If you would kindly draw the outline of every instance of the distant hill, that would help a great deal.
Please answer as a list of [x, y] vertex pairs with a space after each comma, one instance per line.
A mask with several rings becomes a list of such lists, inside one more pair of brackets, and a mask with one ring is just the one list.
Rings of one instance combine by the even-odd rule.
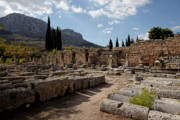
[[[26, 44], [34, 46], [44, 47], [45, 35], [46, 31], [47, 23], [39, 19], [27, 16], [23, 14], [15, 13], [13, 13], [1, 18], [0, 19], [0, 24], [4, 25], [2, 30], [0, 30], [0, 37], [1, 37], [5, 38], [8, 42], [17, 41], [25, 41]], [[101, 47], [101, 46], [94, 44], [83, 39], [82, 35], [70, 29], [66, 29], [62, 30], [62, 41], [64, 45], [71, 45], [81, 47], [83, 46], [88, 47], [92, 46], [95, 47]]]

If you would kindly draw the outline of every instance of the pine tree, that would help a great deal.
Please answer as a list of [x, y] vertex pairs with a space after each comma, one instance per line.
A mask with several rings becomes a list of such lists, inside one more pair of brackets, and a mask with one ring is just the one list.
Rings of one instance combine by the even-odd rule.
[[122, 39], [122, 47], [125, 47], [124, 41]]
[[119, 41], [117, 37], [116, 42], [116, 47], [119, 47]]
[[110, 38], [109, 45], [109, 49], [112, 50], [113, 46], [112, 40]]
[[51, 30], [50, 21], [50, 17], [48, 17], [47, 29], [46, 34], [46, 39], [45, 46], [46, 50], [50, 50], [52, 48], [51, 43]]

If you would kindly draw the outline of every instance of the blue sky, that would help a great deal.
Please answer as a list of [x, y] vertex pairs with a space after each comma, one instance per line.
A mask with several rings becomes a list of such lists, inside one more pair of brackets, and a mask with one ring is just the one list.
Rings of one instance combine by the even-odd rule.
[[133, 39], [137, 36], [141, 38], [147, 39], [149, 29], [155, 26], [159, 26], [165, 28], [167, 27], [171, 29], [175, 32], [180, 32], [180, 13], [179, 15], [180, 7], [180, 0], [26, 0], [0, 0], [0, 12], [1, 10], [0, 16], [4, 16], [10, 13], [16, 12], [21, 13], [39, 18], [46, 21], [48, 15], [51, 17], [52, 26], [56, 27], [57, 25], [63, 29], [73, 29], [74, 31], [79, 32], [83, 35], [84, 39], [89, 41], [100, 45], [105, 46], [109, 43], [109, 39], [111, 38], [115, 44], [116, 37], [118, 37], [121, 45], [121, 40], [125, 40], [129, 33]]

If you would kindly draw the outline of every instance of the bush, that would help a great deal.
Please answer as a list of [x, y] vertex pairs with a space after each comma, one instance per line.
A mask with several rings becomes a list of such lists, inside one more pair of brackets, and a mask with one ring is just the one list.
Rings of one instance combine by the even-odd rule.
[[70, 45], [71, 46], [66, 47], [65, 50], [66, 51], [72, 50], [76, 48], [75, 47]]
[[6, 64], [10, 64], [15, 62], [11, 59], [11, 58], [7, 58], [5, 62]]
[[155, 99], [156, 97], [157, 99], [157, 96], [154, 91], [146, 89], [144, 89], [141, 94], [138, 94], [130, 99], [130, 103], [143, 106], [150, 108], [152, 105]]
[[53, 49], [51, 52], [52, 55], [55, 55], [57, 53], [57, 49]]

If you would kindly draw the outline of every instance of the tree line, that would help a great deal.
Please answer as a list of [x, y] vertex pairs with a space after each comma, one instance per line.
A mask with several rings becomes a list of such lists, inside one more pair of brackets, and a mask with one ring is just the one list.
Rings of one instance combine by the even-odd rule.
[[48, 17], [47, 29], [46, 34], [45, 46], [46, 50], [54, 50], [52, 49], [62, 50], [62, 41], [61, 32], [61, 28], [60, 30], [57, 26], [57, 29], [51, 28], [51, 26], [50, 17]]
[[[148, 33], [149, 33], [149, 39], [161, 39], [163, 40], [169, 37], [173, 37], [174, 35], [173, 31], [168, 28], [164, 28], [164, 29], [160, 27], [154, 27], [150, 29]], [[125, 47], [132, 46], [130, 45], [136, 43], [134, 42], [138, 43], [144, 41], [143, 39], [139, 39], [137, 35], [136, 41], [135, 42], [133, 38], [132, 40], [129, 34], [127, 38], [124, 43], [123, 39], [122, 42], [122, 47]], [[111, 39], [110, 38], [109, 44], [109, 46], [108, 44], [110, 51], [113, 47], [113, 43]], [[117, 37], [116, 42], [116, 43], [115, 47], [119, 47], [119, 41]]]
[[[136, 42], [134, 40], [133, 38], [132, 40], [129, 34], [127, 38], [124, 43], [123, 39], [122, 41], [122, 45], [121, 43], [122, 47], [124, 47], [126, 46], [127, 47]], [[109, 43], [108, 47], [109, 45], [109, 49], [112, 49], [113, 48], [113, 44], [112, 39], [110, 39]], [[119, 45], [119, 41], [117, 36], [116, 41], [115, 47], [121, 47]]]

